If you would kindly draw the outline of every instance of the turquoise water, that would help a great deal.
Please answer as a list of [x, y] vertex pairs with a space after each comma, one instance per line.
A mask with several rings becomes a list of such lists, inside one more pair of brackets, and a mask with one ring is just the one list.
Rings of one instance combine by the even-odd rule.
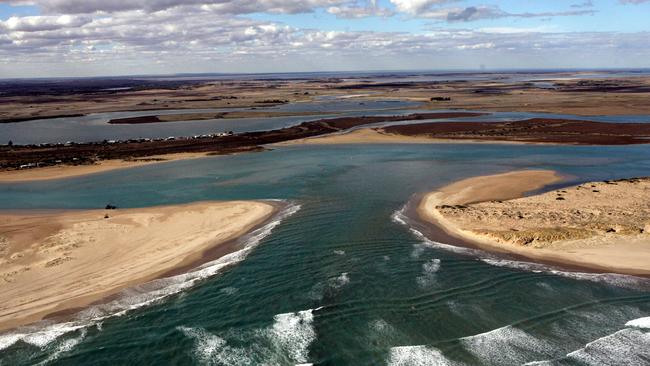
[[[548, 360], [548, 364], [570, 365], [599, 364], [645, 365], [650, 358], [649, 321], [641, 319], [650, 316], [650, 284], [644, 279], [626, 276], [571, 273], [429, 241], [404, 223], [400, 211], [415, 193], [424, 192], [463, 177], [526, 168], [550, 168], [571, 176], [567, 184], [583, 181], [650, 175], [650, 146], [604, 147], [475, 145], [383, 145], [280, 148], [269, 152], [174, 162], [65, 180], [0, 186], [0, 208], [98, 208], [110, 203], [124, 208], [212, 199], [282, 199], [293, 205], [271, 226], [241, 241], [244, 251], [187, 275], [156, 282], [128, 292], [111, 304], [80, 315], [75, 323], [14, 332], [0, 336], [0, 364], [111, 365], [121, 364], [290, 365], [308, 363], [319, 365], [430, 365], [434, 364], [509, 365]], [[108, 316], [126, 308], [134, 308], [115, 316]]]

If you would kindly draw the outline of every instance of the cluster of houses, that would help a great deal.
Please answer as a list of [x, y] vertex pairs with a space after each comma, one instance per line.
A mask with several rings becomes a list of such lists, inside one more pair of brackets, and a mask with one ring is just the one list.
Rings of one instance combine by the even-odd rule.
[[[62, 143], [46, 143], [25, 145], [22, 147], [33, 148], [45, 148], [66, 147], [84, 145], [111, 145], [118, 144], [141, 143], [167, 141], [204, 139], [224, 137], [235, 135], [233, 131], [227, 131], [218, 133], [197, 135], [186, 137], [179, 137], [171, 136], [164, 138], [141, 138], [122, 140], [105, 140], [97, 142], [79, 143], [69, 141]], [[27, 163], [19, 165], [17, 169], [29, 169], [44, 166], [56, 165], [65, 163], [68, 164], [75, 164], [92, 163], [95, 159], [88, 157], [73, 157], [75, 158], [59, 159], [48, 159], [44, 161]], [[12, 148], [14, 146], [11, 142], [5, 146]]]
[[[139, 138], [123, 140], [106, 140], [100, 141], [79, 143], [71, 141], [55, 143], [45, 143], [22, 145], [25, 147], [33, 147], [31, 148], [40, 147], [44, 148], [51, 147], [66, 147], [78, 145], [109, 145], [116, 144], [135, 143], [158, 142], [163, 141], [186, 140], [213, 138], [232, 136], [234, 135], [234, 131], [227, 131], [218, 133], [197, 135], [186, 137], [181, 136], [181, 137], [170, 136], [165, 138]], [[13, 146], [13, 142], [11, 142], [5, 146]]]

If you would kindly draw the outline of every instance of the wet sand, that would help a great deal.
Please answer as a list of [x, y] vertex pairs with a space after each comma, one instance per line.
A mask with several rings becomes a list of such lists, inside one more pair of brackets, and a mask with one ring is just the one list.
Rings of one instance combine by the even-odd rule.
[[[24, 213], [0, 213], [0, 331], [37, 321], [53, 313], [62, 313], [87, 306], [129, 287], [155, 279], [201, 260], [206, 254], [222, 256], [238, 249], [231, 244], [233, 240], [249, 232], [272, 217], [278, 207], [269, 203], [253, 201], [231, 201], [227, 202], [203, 202], [181, 205], [130, 209]], [[221, 253], [221, 246], [227, 246], [228, 250]]]
[[650, 194], [650, 179], [636, 179], [613, 182], [596, 182], [554, 191], [539, 195], [521, 198], [524, 194], [562, 180], [554, 171], [533, 171], [519, 171], [503, 174], [471, 178], [457, 182], [425, 195], [416, 209], [420, 218], [441, 228], [448, 234], [481, 249], [511, 254], [531, 260], [562, 265], [573, 268], [587, 268], [595, 271], [642, 275], [650, 275], [650, 208], [647, 204]]

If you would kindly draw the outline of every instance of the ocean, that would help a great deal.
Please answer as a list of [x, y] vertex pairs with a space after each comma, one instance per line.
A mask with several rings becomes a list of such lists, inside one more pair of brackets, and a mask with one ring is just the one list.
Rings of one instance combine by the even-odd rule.
[[586, 181], [650, 175], [650, 146], [604, 147], [446, 144], [408, 145], [275, 146], [272, 151], [171, 162], [62, 180], [0, 185], [0, 206], [4, 209], [56, 208], [100, 208], [109, 203], [122, 207], [138, 207], [205, 200], [270, 199], [287, 201], [288, 207], [269, 224], [239, 241], [242, 250], [183, 274], [127, 290], [111, 303], [85, 310], [69, 323], [44, 325], [0, 334], [0, 365], [141, 365], [434, 365], [596, 365], [609, 364], [646, 365], [650, 356], [650, 280], [614, 274], [579, 273], [505, 258], [480, 251], [447, 245], [423, 236], [404, 215], [403, 207], [415, 195], [465, 177], [523, 169], [554, 169], [568, 176], [567, 185]]

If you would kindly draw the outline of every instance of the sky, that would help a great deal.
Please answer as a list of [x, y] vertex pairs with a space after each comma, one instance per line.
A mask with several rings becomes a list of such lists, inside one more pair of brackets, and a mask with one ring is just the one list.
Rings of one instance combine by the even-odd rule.
[[187, 73], [240, 73], [373, 70], [466, 70], [588, 68], [650, 68], [650, 0], [273, 0], [0, 0], [0, 78], [25, 77], [98, 76]]

